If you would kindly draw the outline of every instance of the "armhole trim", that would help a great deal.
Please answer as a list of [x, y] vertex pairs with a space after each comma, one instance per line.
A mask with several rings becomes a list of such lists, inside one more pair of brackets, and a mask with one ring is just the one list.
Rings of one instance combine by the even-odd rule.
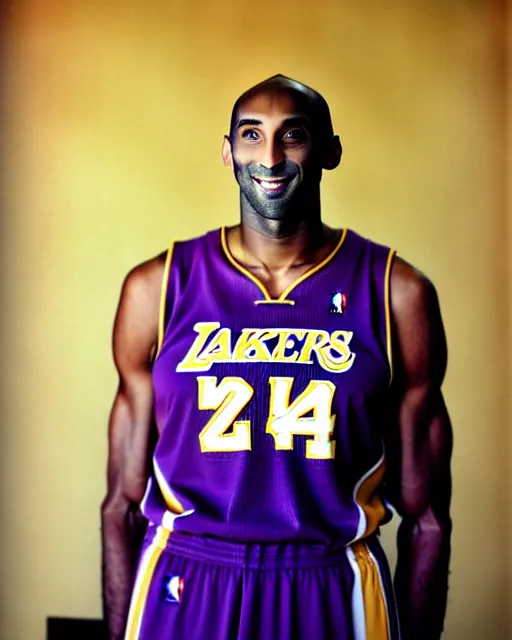
[[163, 276], [160, 297], [159, 315], [158, 330], [158, 336], [157, 349], [154, 360], [158, 357], [162, 346], [165, 333], [165, 319], [167, 296], [169, 276], [174, 246], [172, 242], [167, 252]]
[[390, 286], [390, 280], [391, 268], [396, 251], [391, 249], [389, 252], [386, 265], [384, 290], [386, 339], [386, 348], [390, 372], [390, 378], [389, 385], [390, 387], [393, 380], [393, 356], [392, 343], [391, 320]]

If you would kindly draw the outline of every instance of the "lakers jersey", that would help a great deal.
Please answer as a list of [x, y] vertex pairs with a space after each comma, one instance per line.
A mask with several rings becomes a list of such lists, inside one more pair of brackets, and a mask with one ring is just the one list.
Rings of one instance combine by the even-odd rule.
[[295, 281], [276, 299], [272, 299], [263, 284], [234, 259], [227, 245], [225, 228], [188, 241], [175, 243], [168, 252], [161, 301], [159, 349], [153, 367], [155, 414], [159, 437], [154, 454], [152, 472], [142, 504], [143, 513], [152, 522], [167, 529], [237, 541], [305, 540], [349, 544], [374, 532], [388, 516], [381, 491], [386, 462], [382, 437], [391, 372], [389, 281], [393, 252], [348, 230], [341, 232], [337, 245], [325, 259]]

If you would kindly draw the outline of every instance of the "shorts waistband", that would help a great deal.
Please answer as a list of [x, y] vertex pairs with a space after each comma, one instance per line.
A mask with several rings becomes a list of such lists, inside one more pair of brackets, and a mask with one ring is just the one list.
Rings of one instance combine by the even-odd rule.
[[[347, 547], [343, 545], [328, 545], [316, 542], [296, 541], [261, 543], [250, 542], [246, 543], [223, 540], [211, 537], [190, 534], [179, 531], [172, 531], [169, 536], [165, 545], [166, 549], [171, 553], [194, 560], [227, 566], [251, 569], [272, 569], [324, 567], [337, 565], [347, 562]], [[369, 542], [372, 547], [379, 542], [373, 537], [354, 544], [360, 546]], [[156, 536], [158, 528], [150, 526], [146, 538], [150, 540]]]

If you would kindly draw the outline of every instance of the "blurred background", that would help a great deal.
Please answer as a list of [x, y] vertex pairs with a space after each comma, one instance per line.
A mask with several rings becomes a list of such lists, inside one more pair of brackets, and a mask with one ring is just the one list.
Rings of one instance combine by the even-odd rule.
[[[101, 617], [99, 505], [105, 493], [106, 425], [117, 382], [111, 358], [111, 330], [122, 281], [129, 268], [165, 249], [171, 239], [183, 239], [238, 220], [238, 193], [231, 171], [222, 167], [220, 149], [233, 102], [244, 89], [278, 72], [310, 84], [326, 97], [345, 151], [341, 167], [323, 177], [323, 211], [328, 224], [346, 226], [392, 247], [430, 276], [438, 288], [449, 344], [449, 367], [444, 389], [455, 430], [452, 569], [445, 639], [504, 640], [511, 638], [511, 435], [512, 398], [509, 371], [512, 360], [509, 320], [512, 312], [512, 200], [507, 189], [507, 153], [511, 158], [510, 63], [511, 13], [503, 0], [403, 0], [356, 3], [346, 0], [214, 1], [134, 0], [10, 0], [3, 9], [1, 50], [2, 84], [1, 356], [0, 496], [2, 507], [0, 558], [1, 592], [0, 639], [40, 640], [47, 616]], [[388, 526], [384, 543], [394, 563], [396, 523]]]

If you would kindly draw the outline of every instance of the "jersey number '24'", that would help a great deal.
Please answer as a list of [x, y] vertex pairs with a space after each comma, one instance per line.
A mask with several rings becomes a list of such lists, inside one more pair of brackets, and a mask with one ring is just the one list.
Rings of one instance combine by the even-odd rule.
[[[336, 386], [330, 381], [310, 381], [305, 390], [290, 403], [290, 394], [294, 379], [290, 377], [269, 377], [270, 401], [266, 432], [273, 436], [276, 450], [293, 450], [293, 435], [314, 436], [306, 442], [306, 458], [327, 459], [334, 458], [335, 442], [331, 439], [334, 427], [335, 416], [331, 414], [332, 402]], [[239, 377], [225, 377], [218, 384], [216, 376], [198, 376], [198, 405], [200, 410], [215, 410], [199, 435], [201, 452], [230, 452], [252, 449], [250, 420], [237, 420], [237, 418], [250, 401], [254, 393], [253, 389], [246, 381]]]

